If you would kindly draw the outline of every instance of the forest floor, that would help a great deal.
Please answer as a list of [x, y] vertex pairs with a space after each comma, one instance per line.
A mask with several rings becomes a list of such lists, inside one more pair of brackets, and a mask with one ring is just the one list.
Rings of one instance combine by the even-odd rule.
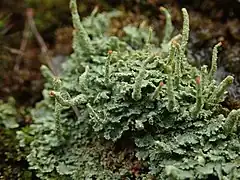
[[[51, 61], [57, 65], [72, 53], [72, 32], [71, 17], [69, 12], [67, 0], [53, 0], [51, 3], [46, 0], [39, 1], [27, 0], [19, 0], [16, 4], [14, 0], [1, 0], [0, 6], [0, 99], [6, 100], [11, 96], [15, 98], [18, 115], [17, 121], [21, 125], [16, 129], [7, 130], [0, 126], [0, 180], [12, 178], [21, 177], [23, 173], [28, 173], [33, 178], [32, 172], [27, 171], [27, 164], [24, 154], [19, 147], [15, 137], [16, 130], [28, 125], [31, 121], [28, 109], [42, 98], [41, 92], [43, 88], [44, 81], [41, 75], [40, 68], [41, 64], [47, 64]], [[181, 8], [185, 7], [189, 10], [191, 32], [188, 55], [191, 58], [195, 60], [194, 65], [199, 66], [205, 64], [209, 65], [211, 61], [211, 54], [213, 46], [218, 42], [222, 40], [223, 44], [219, 55], [217, 76], [215, 80], [219, 81], [230, 74], [235, 76], [234, 84], [229, 89], [229, 94], [227, 99], [223, 104], [230, 109], [235, 109], [240, 107], [240, 21], [240, 2], [236, 0], [219, 0], [213, 1], [205, 0], [201, 1], [179, 0], [124, 0], [120, 1], [108, 0], [81, 0], [79, 8], [80, 14], [83, 17], [87, 15], [97, 6], [100, 12], [114, 8], [121, 9], [124, 13], [122, 17], [113, 19], [108, 33], [121, 36], [123, 32], [121, 28], [128, 24], [140, 25], [143, 21], [152, 26], [160, 38], [165, 20], [159, 9], [160, 6], [164, 6], [170, 10], [176, 29], [181, 29], [182, 20], [181, 17]]]

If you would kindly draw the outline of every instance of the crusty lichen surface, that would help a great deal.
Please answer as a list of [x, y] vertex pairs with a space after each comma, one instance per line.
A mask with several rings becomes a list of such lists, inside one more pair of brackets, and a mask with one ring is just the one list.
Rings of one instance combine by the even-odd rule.
[[[28, 159], [31, 169], [35, 169], [40, 179], [127, 179], [131, 178], [140, 179], [209, 179], [213, 178], [224, 179], [240, 179], [239, 160], [239, 124], [240, 110], [227, 111], [219, 104], [224, 100], [227, 89], [234, 79], [231, 75], [227, 77], [218, 85], [213, 77], [217, 67], [217, 54], [220, 43], [213, 47], [212, 65], [209, 69], [205, 66], [199, 69], [189, 64], [186, 54], [189, 32], [189, 18], [186, 9], [182, 9], [183, 17], [183, 26], [182, 33], [173, 37], [172, 30], [171, 16], [165, 8], [161, 8], [162, 12], [167, 16], [166, 21], [164, 41], [159, 43], [151, 29], [135, 29], [121, 39], [113, 36], [108, 36], [104, 33], [107, 28], [109, 18], [120, 13], [93, 14], [85, 20], [81, 20], [78, 14], [76, 0], [70, 0], [70, 6], [73, 18], [74, 32], [73, 46], [74, 52], [63, 66], [63, 73], [58, 77], [54, 77], [47, 67], [43, 66], [42, 71], [46, 79], [44, 94], [44, 100], [40, 102], [32, 112], [34, 121], [30, 128], [30, 133], [19, 132], [18, 135], [22, 145], [31, 149]], [[142, 168], [131, 167], [125, 163], [120, 166], [116, 166], [117, 162], [128, 161], [131, 156], [124, 156], [109, 149], [109, 143], [115, 146], [120, 142], [126, 144], [118, 151], [123, 152], [129, 150], [130, 141], [132, 153], [143, 164]], [[109, 158], [103, 158], [105, 153], [112, 154], [113, 160]], [[138, 43], [131, 43], [133, 37], [138, 37]], [[110, 159], [114, 168], [110, 168], [106, 165]]]

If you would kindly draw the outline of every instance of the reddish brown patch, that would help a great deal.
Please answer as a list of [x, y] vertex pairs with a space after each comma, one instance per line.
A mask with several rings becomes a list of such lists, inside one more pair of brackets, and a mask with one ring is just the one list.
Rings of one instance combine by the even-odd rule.
[[109, 55], [113, 53], [112, 52], [114, 51], [110, 50], [108, 52]]
[[197, 76], [195, 80], [196, 80], [196, 84], [198, 84], [199, 85], [201, 81], [201, 80], [200, 76]]
[[131, 168], [131, 173], [136, 177], [138, 177], [140, 173], [140, 167], [136, 165], [135, 166]]
[[26, 15], [29, 17], [33, 17], [34, 16], [34, 12], [33, 8], [28, 8], [26, 11]]
[[55, 96], [55, 95], [54, 91], [50, 91], [49, 94], [51, 96]]
[[223, 40], [219, 42], [218, 45], [221, 46], [222, 46], [223, 42]]

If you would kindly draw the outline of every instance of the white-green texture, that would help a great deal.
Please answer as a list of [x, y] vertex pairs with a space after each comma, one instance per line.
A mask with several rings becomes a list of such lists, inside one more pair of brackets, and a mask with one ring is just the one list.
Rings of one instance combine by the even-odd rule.
[[[46, 79], [45, 88], [43, 92], [44, 98], [35, 108], [32, 113], [34, 122], [29, 128], [19, 132], [20, 145], [29, 150], [27, 158], [31, 169], [35, 170], [40, 179], [108, 180], [127, 179], [155, 179], [159, 180], [176, 179], [182, 180], [189, 179], [208, 179], [231, 180], [240, 178], [240, 147], [239, 130], [240, 110], [234, 110], [230, 111], [224, 108], [220, 104], [224, 99], [227, 89], [234, 79], [230, 75], [219, 84], [212, 78], [217, 68], [217, 54], [220, 43], [213, 47], [212, 66], [208, 69], [205, 65], [199, 70], [188, 63], [186, 51], [189, 34], [189, 18], [186, 9], [182, 9], [183, 15], [183, 29], [180, 35], [172, 37], [173, 28], [170, 15], [164, 7], [160, 9], [166, 16], [165, 36], [161, 44], [156, 42], [154, 32], [150, 30], [131, 28], [139, 40], [138, 44], [131, 44], [133, 35], [131, 32], [121, 39], [106, 35], [109, 19], [117, 13], [95, 14], [81, 21], [78, 14], [76, 0], [70, 0], [70, 8], [72, 13], [74, 30], [74, 37], [73, 44], [74, 52], [63, 66], [63, 73], [58, 77], [54, 77], [46, 66], [42, 66], [42, 72]], [[133, 160], [141, 164], [141, 168], [135, 168]]]

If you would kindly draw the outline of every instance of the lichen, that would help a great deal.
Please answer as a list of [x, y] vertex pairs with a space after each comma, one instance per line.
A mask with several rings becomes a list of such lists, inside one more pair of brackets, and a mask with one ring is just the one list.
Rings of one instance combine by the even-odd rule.
[[[77, 29], [74, 34], [73, 46], [74, 52], [69, 59], [63, 66], [63, 73], [58, 77], [61, 81], [56, 89], [56, 79], [43, 67], [47, 80], [44, 92], [44, 100], [38, 104], [32, 113], [34, 122], [29, 133], [20, 132], [23, 143], [25, 137], [31, 137], [32, 141], [20, 144], [31, 149], [30, 153], [27, 158], [31, 169], [36, 170], [38, 177], [44, 179], [117, 179], [127, 178], [147, 179], [151, 176], [157, 179], [209, 179], [215, 177], [221, 179], [236, 179], [240, 178], [239, 159], [239, 122], [240, 110], [234, 110], [224, 117], [223, 110], [220, 104], [224, 99], [227, 89], [232, 82], [233, 77], [229, 76], [218, 85], [212, 76], [216, 70], [217, 46], [213, 50], [212, 66], [209, 73], [205, 67], [198, 69], [190, 65], [185, 54], [189, 35], [189, 20], [187, 10], [182, 8], [183, 16], [183, 29], [181, 34], [169, 39], [170, 31], [165, 37], [163, 43], [151, 42], [151, 33], [149, 29], [149, 36], [137, 46], [126, 42], [126, 38], [120, 38], [104, 35], [94, 28], [90, 29], [94, 36], [88, 37], [88, 28], [83, 26], [84, 22], [80, 20], [75, 8], [72, 8], [73, 23]], [[131, 149], [135, 157], [145, 164], [146, 169], [138, 173], [133, 173], [132, 168], [124, 165], [113, 170], [107, 166], [109, 159], [102, 156], [109, 150], [109, 142], [115, 146], [120, 142], [126, 143], [120, 151]], [[115, 163], [121, 161], [121, 156], [116, 156], [116, 152], [110, 151], [113, 155]], [[71, 0], [70, 7], [76, 7], [76, 0]], [[135, 33], [142, 32], [142, 29], [134, 29]], [[128, 147], [127, 142], [131, 142], [132, 149]], [[168, 16], [168, 12], [164, 8], [164, 14]], [[168, 27], [172, 23], [167, 22]]]

